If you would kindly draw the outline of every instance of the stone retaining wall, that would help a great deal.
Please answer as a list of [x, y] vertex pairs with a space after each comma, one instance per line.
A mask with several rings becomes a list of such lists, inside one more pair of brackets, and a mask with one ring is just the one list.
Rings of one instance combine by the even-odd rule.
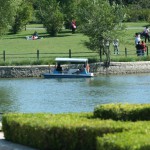
[[110, 66], [108, 67], [110, 68], [105, 68], [101, 66], [102, 67], [97, 67], [97, 68], [95, 72], [97, 72], [99, 74], [127, 74], [142, 73], [150, 73], [150, 62], [148, 61], [144, 61], [140, 62], [111, 62]]
[[[111, 62], [109, 68], [106, 68], [102, 65], [104, 64], [98, 63], [94, 64], [90, 64], [90, 71], [95, 73], [96, 74], [124, 74], [141, 73], [150, 73], [150, 63], [149, 61], [145, 61], [143, 62]], [[41, 74], [45, 72], [49, 72], [49, 66], [47, 65], [42, 65], [38, 66], [38, 65], [36, 66], [0, 66], [0, 78], [18, 78], [35, 77], [41, 77]]]

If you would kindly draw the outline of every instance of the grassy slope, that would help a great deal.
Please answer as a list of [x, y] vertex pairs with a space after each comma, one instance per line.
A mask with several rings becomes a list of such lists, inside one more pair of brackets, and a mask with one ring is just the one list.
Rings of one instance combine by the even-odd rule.
[[[86, 51], [92, 52], [86, 48], [83, 43], [88, 39], [87, 37], [82, 35], [83, 34], [75, 33], [77, 34], [72, 34], [70, 30], [62, 30], [61, 34], [60, 32], [57, 37], [51, 37], [47, 35], [45, 29], [42, 28], [42, 25], [27, 25], [27, 30], [15, 35], [11, 34], [8, 34], [4, 36], [3, 37], [0, 41], [0, 54], [2, 54], [4, 49], [6, 52], [6, 54], [31, 53], [36, 53], [37, 50], [40, 50], [40, 53], [68, 53], [69, 49], [71, 49], [73, 53], [74, 52], [88, 52]], [[128, 50], [128, 54], [132, 56], [136, 56], [136, 54], [134, 42], [134, 34], [137, 32], [141, 32], [144, 28], [144, 26], [148, 24], [144, 23], [126, 23], [127, 28], [128, 27], [140, 27], [142, 28], [131, 29], [127, 29], [124, 35], [119, 39], [120, 41], [120, 56], [114, 56], [113, 53], [113, 48], [111, 44], [111, 50], [112, 58], [119, 57], [124, 57], [125, 52], [125, 46]], [[39, 40], [26, 40], [25, 37], [31, 35], [32, 35], [35, 30], [36, 30], [43, 39]], [[58, 54], [54, 55], [49, 55], [45, 54], [47, 55], [43, 55], [43, 57], [61, 57], [62, 55]], [[36, 54], [30, 55], [23, 56], [28, 57], [28, 61], [34, 59], [31, 57], [36, 57]], [[7, 56], [6, 60], [11, 59], [9, 58], [13, 56]], [[72, 55], [78, 57], [80, 55], [78, 54], [76, 55]], [[68, 54], [64, 54], [63, 56], [68, 56]], [[84, 57], [85, 54], [79, 54]], [[91, 54], [86, 54], [87, 57], [89, 55], [93, 55]], [[16, 58], [12, 59], [16, 61]], [[95, 56], [98, 54], [93, 54]], [[47, 58], [42, 58], [45, 59], [49, 59]]]

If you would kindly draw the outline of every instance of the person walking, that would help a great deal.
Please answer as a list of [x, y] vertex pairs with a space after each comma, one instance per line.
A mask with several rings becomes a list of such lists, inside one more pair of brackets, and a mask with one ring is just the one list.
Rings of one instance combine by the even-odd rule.
[[118, 56], [119, 52], [119, 40], [117, 39], [116, 38], [113, 42], [114, 50], [114, 54], [117, 54]]

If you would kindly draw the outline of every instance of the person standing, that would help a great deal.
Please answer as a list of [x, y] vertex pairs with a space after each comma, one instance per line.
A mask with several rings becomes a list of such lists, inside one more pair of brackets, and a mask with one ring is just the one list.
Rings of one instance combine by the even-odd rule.
[[118, 56], [119, 52], [119, 40], [117, 39], [116, 38], [113, 42], [114, 50], [114, 54], [117, 54]]
[[136, 50], [137, 56], [141, 56], [142, 54], [142, 47], [140, 42], [140, 40], [136, 46]]
[[72, 20], [71, 24], [72, 34], [74, 34], [76, 29], [76, 21], [74, 20]]
[[141, 40], [140, 34], [136, 33], [135, 36], [135, 45], [139, 44], [137, 43], [140, 42]]
[[144, 56], [144, 52], [145, 54], [147, 47], [146, 49], [146, 45], [144, 41], [141, 42], [142, 55], [143, 56]]
[[148, 25], [144, 30], [145, 42], [146, 44], [147, 41], [150, 42], [149, 30]]

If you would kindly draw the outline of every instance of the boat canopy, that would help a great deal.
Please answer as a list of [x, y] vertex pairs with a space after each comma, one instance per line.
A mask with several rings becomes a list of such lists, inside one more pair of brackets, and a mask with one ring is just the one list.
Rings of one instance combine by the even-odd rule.
[[58, 62], [88, 62], [88, 59], [84, 58], [55, 58], [55, 61]]

